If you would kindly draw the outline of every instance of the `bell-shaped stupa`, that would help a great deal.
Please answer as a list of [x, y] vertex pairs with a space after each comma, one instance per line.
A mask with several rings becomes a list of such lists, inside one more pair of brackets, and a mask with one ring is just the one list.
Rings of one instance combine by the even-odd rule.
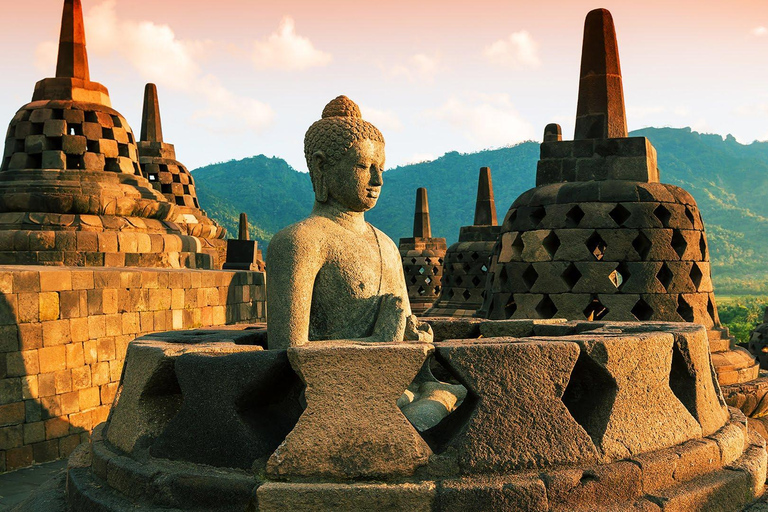
[[744, 349], [729, 350], [730, 340], [718, 317], [711, 277], [707, 240], [699, 209], [690, 194], [676, 186], [660, 183], [655, 149], [645, 137], [628, 137], [617, 43], [612, 17], [606, 9], [592, 11], [586, 17], [574, 141], [563, 141], [557, 124], [546, 126], [537, 172], [536, 187], [522, 194], [511, 206], [502, 225], [499, 243], [492, 257], [484, 305], [479, 315], [489, 318], [566, 318], [572, 320], [639, 321], [685, 321], [704, 325], [709, 331], [711, 349], [721, 385], [755, 379], [759, 368]]
[[32, 102], [22, 107], [12, 119], [5, 139], [5, 152], [0, 169], [0, 264], [51, 264], [79, 266], [211, 267], [211, 255], [202, 253], [200, 240], [184, 233], [174, 221], [180, 216], [179, 208], [168, 200], [142, 175], [136, 141], [126, 119], [112, 108], [108, 92], [104, 85], [90, 81], [81, 0], [65, 0], [64, 5], [56, 77], [43, 79], [36, 84]]
[[177, 206], [178, 214], [174, 220], [185, 234], [197, 237], [203, 240], [208, 249], [216, 249], [223, 254], [226, 250], [225, 229], [207, 216], [206, 212], [201, 209], [196, 192], [194, 179], [185, 166], [177, 160], [174, 145], [164, 141], [163, 136], [157, 88], [154, 84], [147, 84], [145, 88], [141, 135], [138, 145], [140, 167], [143, 175], [169, 202]]
[[399, 242], [399, 250], [401, 255], [411, 309], [414, 315], [421, 315], [434, 304], [440, 294], [443, 269], [443, 263], [447, 248], [445, 238], [432, 238], [427, 192], [427, 188], [418, 188], [416, 196], [413, 234], [413, 238], [401, 238]]
[[472, 316], [483, 303], [489, 258], [496, 243], [500, 228], [497, 223], [497, 219], [490, 168], [484, 167], [480, 169], [475, 214], [473, 225], [461, 227], [458, 242], [450, 246], [445, 255], [441, 290], [439, 298], [431, 308], [424, 313], [425, 316]]

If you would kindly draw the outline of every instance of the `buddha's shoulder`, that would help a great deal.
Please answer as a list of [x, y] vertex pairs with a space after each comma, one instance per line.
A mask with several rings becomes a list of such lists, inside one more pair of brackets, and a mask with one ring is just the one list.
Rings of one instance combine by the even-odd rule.
[[295, 249], [318, 248], [323, 245], [327, 237], [327, 227], [323, 219], [316, 217], [310, 217], [290, 225], [276, 233], [271, 240], [269, 245], [270, 249], [274, 247], [278, 248], [282, 251]]
[[375, 231], [380, 245], [384, 248], [388, 249], [393, 250], [399, 254], [399, 250], [397, 246], [391, 238], [382, 231], [375, 227], [371, 225]]

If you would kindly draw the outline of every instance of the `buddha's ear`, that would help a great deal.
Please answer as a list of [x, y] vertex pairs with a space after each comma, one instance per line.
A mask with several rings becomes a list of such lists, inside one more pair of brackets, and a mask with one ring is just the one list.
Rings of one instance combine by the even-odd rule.
[[324, 171], [327, 158], [323, 151], [317, 151], [311, 155], [310, 174], [317, 201], [323, 203], [327, 201], [328, 197], [328, 188]]

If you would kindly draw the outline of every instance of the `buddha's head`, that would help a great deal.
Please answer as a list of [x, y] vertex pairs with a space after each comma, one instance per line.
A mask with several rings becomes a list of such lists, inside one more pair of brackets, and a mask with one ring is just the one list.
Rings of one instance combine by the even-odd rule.
[[330, 102], [323, 111], [321, 120], [314, 123], [308, 130], [305, 136], [305, 155], [317, 201], [321, 203], [334, 202], [351, 211], [363, 212], [375, 207], [382, 184], [382, 173], [385, 161], [384, 138], [380, 131], [370, 123], [362, 119], [359, 106], [345, 96], [339, 96]]

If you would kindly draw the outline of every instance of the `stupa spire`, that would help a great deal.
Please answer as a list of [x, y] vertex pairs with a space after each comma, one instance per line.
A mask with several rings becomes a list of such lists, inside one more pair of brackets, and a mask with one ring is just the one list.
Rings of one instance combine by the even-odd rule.
[[621, 74], [617, 41], [613, 20], [609, 11], [605, 9], [597, 9], [588, 13], [585, 21], [578, 101], [574, 140], [593, 139], [620, 138], [628, 136]]
[[431, 238], [431, 228], [428, 201], [427, 189], [425, 188], [417, 188], [414, 219], [413, 238]]
[[497, 217], [491, 177], [491, 172], [489, 167], [481, 167], [479, 176], [474, 224], [476, 226], [497, 226]]
[[73, 78], [90, 81], [81, 0], [65, 0], [63, 10], [56, 74], [56, 78]]
[[145, 87], [141, 132], [140, 136], [142, 141], [151, 142], [163, 142], [162, 128], [159, 107], [157, 88], [155, 84], [147, 83]]

